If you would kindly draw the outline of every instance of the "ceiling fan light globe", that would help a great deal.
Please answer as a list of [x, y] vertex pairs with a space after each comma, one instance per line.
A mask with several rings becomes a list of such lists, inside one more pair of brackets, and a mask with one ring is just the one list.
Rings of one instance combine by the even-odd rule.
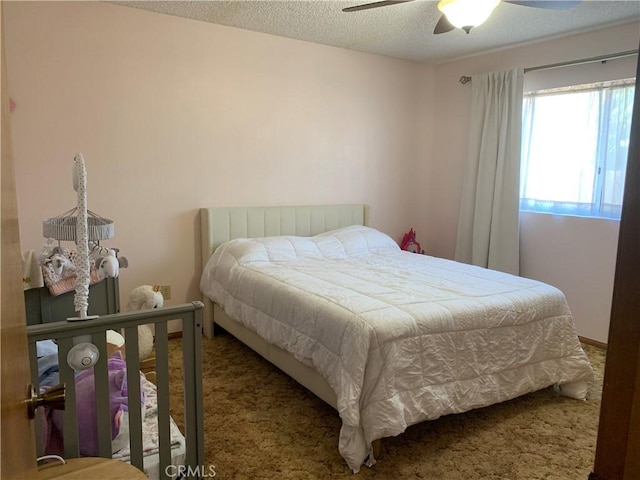
[[499, 4], [502, 0], [440, 0], [438, 4], [438, 9], [446, 16], [450, 23], [456, 27], [464, 30], [468, 33], [470, 29], [478, 26], [485, 22], [493, 11]]

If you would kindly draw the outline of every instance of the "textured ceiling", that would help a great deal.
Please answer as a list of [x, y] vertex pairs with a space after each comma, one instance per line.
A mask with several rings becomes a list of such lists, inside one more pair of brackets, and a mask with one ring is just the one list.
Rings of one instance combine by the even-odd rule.
[[612, 25], [640, 21], [640, 0], [608, 1], [585, 0], [570, 10], [552, 10], [519, 6], [503, 3], [498, 6], [488, 21], [468, 34], [458, 30], [435, 36], [432, 31], [440, 16], [436, 1], [420, 0], [379, 8], [349, 13], [342, 12], [342, 8], [374, 1], [302, 0], [287, 1], [281, 0], [214, 0], [210, 1], [120, 1], [111, 3], [223, 25], [365, 52], [389, 56], [424, 63], [441, 63], [514, 45], [596, 29]]

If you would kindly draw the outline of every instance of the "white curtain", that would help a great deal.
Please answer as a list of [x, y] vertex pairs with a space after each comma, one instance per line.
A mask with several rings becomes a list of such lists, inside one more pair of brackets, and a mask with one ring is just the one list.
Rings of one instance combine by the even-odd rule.
[[459, 219], [455, 260], [514, 274], [519, 274], [519, 196], [523, 85], [524, 70], [518, 69], [473, 76], [471, 121], [468, 146], [468, 160]]

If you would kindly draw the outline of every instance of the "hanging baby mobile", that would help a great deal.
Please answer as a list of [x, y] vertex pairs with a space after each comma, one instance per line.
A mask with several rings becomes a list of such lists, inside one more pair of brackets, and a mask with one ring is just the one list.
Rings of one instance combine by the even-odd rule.
[[[108, 276], [117, 276], [119, 267], [126, 267], [127, 262], [125, 258], [117, 259], [115, 251], [101, 247], [100, 241], [114, 237], [114, 224], [112, 220], [98, 216], [87, 209], [87, 175], [84, 158], [80, 152], [74, 158], [73, 185], [77, 198], [76, 207], [58, 216], [43, 221], [43, 234], [45, 238], [57, 240], [59, 244], [49, 250], [49, 255], [41, 262], [56, 274], [63, 276], [62, 280], [74, 281], [74, 306], [78, 316], [67, 318], [68, 321], [81, 321], [93, 319], [98, 317], [88, 315], [89, 286], [92, 281], [92, 262], [95, 281]], [[91, 343], [91, 336], [74, 338], [74, 344], [67, 357], [69, 365], [77, 371], [92, 367], [97, 362], [99, 355], [97, 347]], [[76, 252], [68, 252], [61, 246], [60, 241], [71, 241], [75, 243]], [[64, 276], [65, 272], [73, 274]]]

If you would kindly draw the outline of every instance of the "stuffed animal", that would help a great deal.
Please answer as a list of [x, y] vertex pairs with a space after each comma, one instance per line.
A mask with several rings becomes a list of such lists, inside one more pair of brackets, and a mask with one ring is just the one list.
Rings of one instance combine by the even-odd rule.
[[74, 272], [75, 272], [76, 268], [69, 258], [64, 255], [59, 253], [54, 253], [48, 260], [52, 267], [54, 272], [58, 275], [66, 276]]
[[[161, 308], [164, 300], [158, 285], [153, 286], [149, 285], [143, 285], [133, 289], [131, 293], [127, 308], [130, 311], [144, 310], [148, 309]], [[140, 360], [142, 361], [150, 355], [153, 349], [154, 340], [151, 328], [147, 325], [142, 325], [138, 327], [138, 336]]]
[[160, 308], [163, 306], [163, 297], [160, 291], [160, 287], [157, 285], [152, 286], [150, 285], [143, 285], [133, 289], [130, 295], [130, 299], [128, 305], [128, 310], [132, 311], [137, 310]]
[[61, 276], [67, 276], [75, 272], [76, 268], [65, 251], [62, 247], [57, 246], [52, 248], [49, 255], [41, 254], [38, 257], [38, 262], [43, 266], [50, 266], [55, 274]]
[[118, 277], [120, 268], [124, 268], [128, 267], [128, 261], [126, 257], [116, 257], [116, 250], [110, 249], [108, 255], [101, 257], [96, 257], [95, 261], [98, 277], [102, 279], [109, 277]]
[[414, 253], [418, 253], [423, 254], [425, 253], [420, 244], [417, 240], [415, 230], [411, 227], [410, 231], [404, 234], [400, 247], [403, 250], [408, 251]]

